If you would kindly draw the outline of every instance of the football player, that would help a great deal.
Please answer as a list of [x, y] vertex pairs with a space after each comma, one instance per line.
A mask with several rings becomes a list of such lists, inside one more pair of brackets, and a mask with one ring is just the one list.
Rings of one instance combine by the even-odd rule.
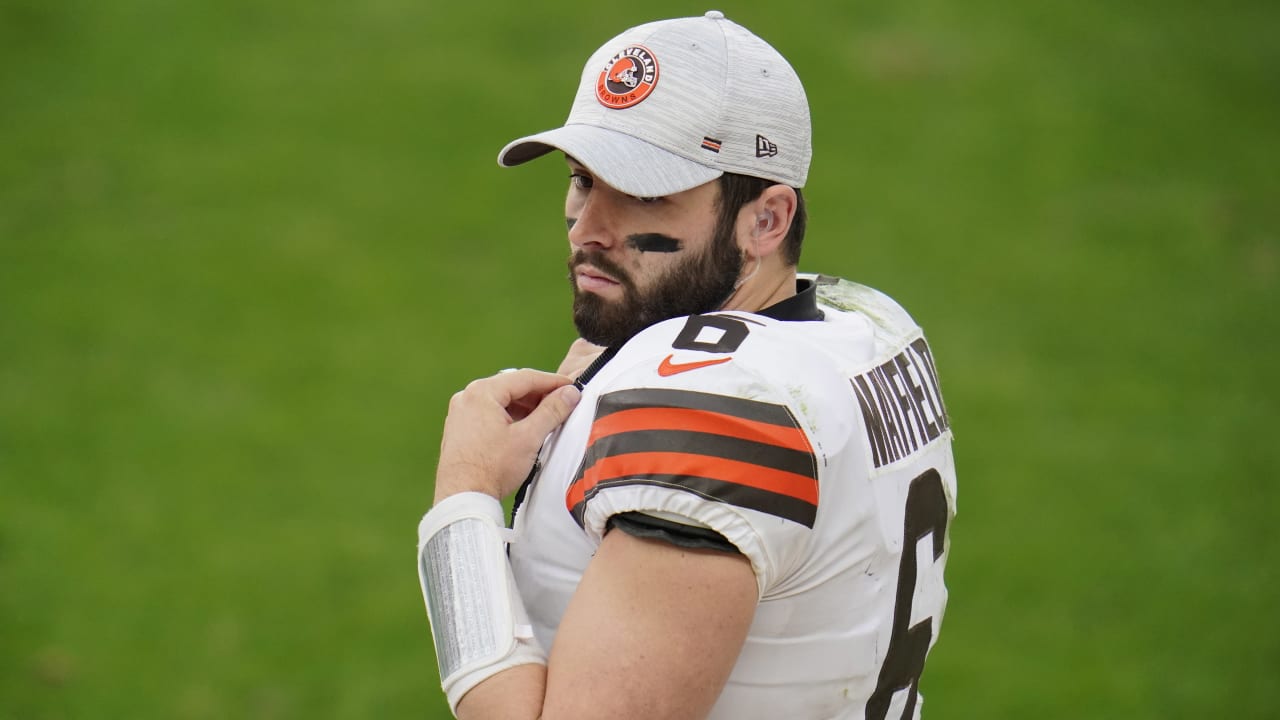
[[[809, 109], [802, 85], [786, 59], [764, 41], [717, 12], [634, 27], [606, 43], [588, 61], [565, 126], [513, 141], [499, 154], [502, 165], [515, 165], [558, 150], [571, 176], [565, 204], [574, 320], [581, 336], [556, 374], [521, 368], [475, 381], [452, 398], [444, 430], [433, 506], [419, 525], [419, 570], [445, 696], [458, 718], [553, 718], [882, 719], [920, 717], [920, 675], [940, 627], [947, 596], [943, 580], [956, 488], [950, 429], [932, 352], [916, 322], [888, 296], [858, 284], [796, 271], [807, 218], [802, 194], [811, 158]], [[508, 528], [500, 500], [518, 492], [513, 522]]]

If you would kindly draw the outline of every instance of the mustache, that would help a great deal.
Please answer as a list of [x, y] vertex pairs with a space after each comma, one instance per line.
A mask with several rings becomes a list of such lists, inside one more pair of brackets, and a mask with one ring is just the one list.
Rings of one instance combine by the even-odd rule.
[[570, 279], [572, 283], [574, 271], [581, 265], [588, 264], [611, 276], [625, 287], [630, 288], [634, 287], [630, 276], [625, 269], [599, 252], [588, 252], [584, 250], [578, 250], [572, 254], [568, 260], [567, 265], [570, 272]]

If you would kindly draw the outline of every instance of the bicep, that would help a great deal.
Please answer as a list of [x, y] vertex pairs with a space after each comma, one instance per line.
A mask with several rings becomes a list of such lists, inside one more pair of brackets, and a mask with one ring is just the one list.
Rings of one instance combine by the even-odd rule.
[[594, 717], [641, 718], [704, 718], [716, 701], [743, 646], [757, 603], [757, 586], [749, 561], [742, 555], [710, 550], [692, 550], [615, 531], [606, 534], [566, 611], [549, 658], [544, 715], [548, 719]]

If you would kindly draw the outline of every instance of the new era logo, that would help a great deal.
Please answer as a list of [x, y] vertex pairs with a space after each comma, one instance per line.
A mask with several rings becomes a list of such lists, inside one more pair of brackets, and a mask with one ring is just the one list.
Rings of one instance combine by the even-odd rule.
[[777, 146], [762, 135], [757, 135], [756, 140], [756, 157], [760, 158], [767, 157], [772, 157], [778, 155], [778, 150]]

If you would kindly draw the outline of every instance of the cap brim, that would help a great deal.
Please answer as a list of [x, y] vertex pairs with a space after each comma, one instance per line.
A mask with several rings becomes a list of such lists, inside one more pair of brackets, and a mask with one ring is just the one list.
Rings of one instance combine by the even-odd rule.
[[623, 133], [590, 125], [572, 124], [512, 141], [499, 153], [498, 162], [504, 166], [515, 166], [558, 149], [584, 165], [599, 179], [621, 192], [638, 197], [658, 197], [670, 195], [702, 185], [719, 177], [723, 171], [694, 162]]

